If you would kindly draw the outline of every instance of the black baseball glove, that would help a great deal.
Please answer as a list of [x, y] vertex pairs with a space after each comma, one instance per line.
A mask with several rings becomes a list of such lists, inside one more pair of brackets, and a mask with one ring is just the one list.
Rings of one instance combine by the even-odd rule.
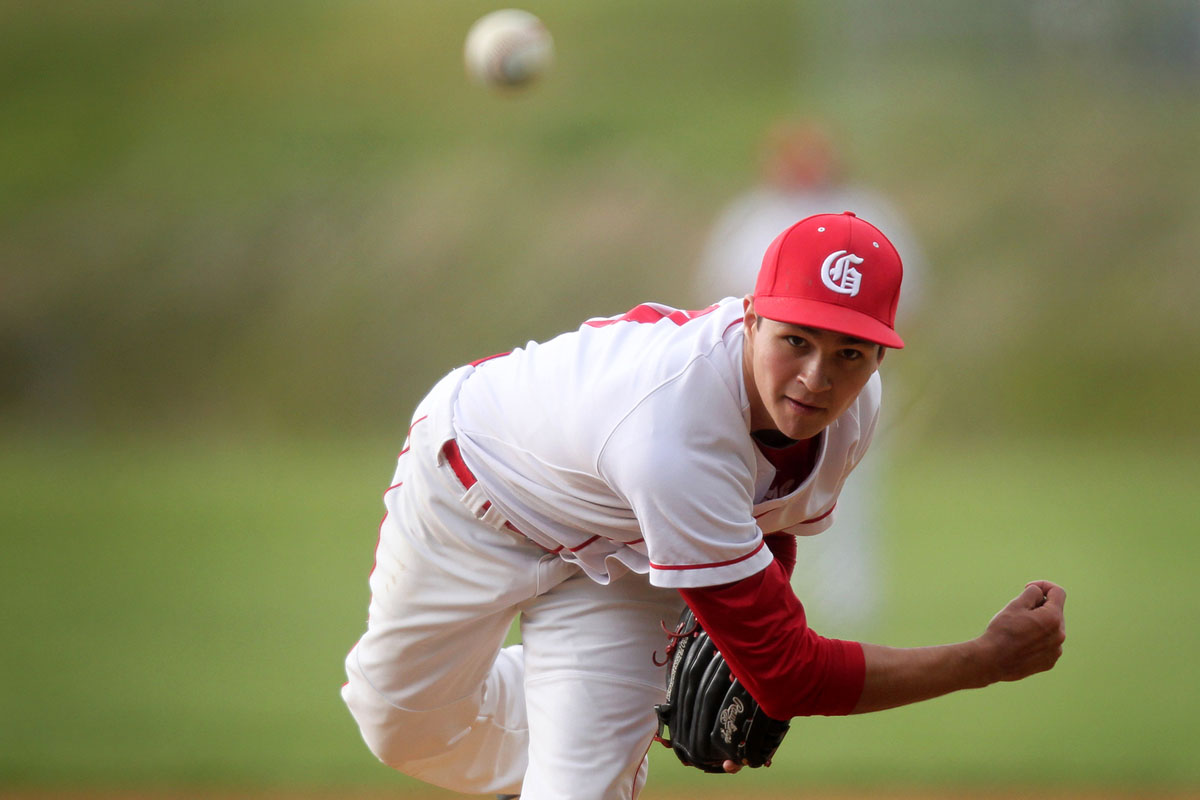
[[[670, 633], [666, 653], [670, 661], [667, 683], [666, 702], [655, 706], [659, 724], [656, 740], [673, 750], [682, 763], [713, 773], [724, 772], [723, 764], [727, 760], [753, 767], [769, 766], [772, 758], [790, 727], [790, 722], [773, 719], [765, 714], [751, 695], [731, 673], [727, 663], [689, 609], [685, 607], [675, 631]], [[665, 728], [670, 738], [663, 738]]]

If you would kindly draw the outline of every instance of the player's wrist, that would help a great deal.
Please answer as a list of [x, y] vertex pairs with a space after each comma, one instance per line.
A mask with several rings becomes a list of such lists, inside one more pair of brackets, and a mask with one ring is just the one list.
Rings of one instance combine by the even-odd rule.
[[995, 650], [985, 635], [963, 643], [959, 645], [964, 676], [965, 688], [984, 688], [1000, 680]]

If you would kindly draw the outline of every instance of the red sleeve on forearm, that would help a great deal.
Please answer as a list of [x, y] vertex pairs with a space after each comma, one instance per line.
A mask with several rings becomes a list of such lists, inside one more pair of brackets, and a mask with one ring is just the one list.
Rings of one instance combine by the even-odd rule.
[[850, 714], [859, 700], [865, 681], [865, 661], [860, 643], [821, 637], [807, 626], [802, 605], [793, 592], [779, 563], [773, 561], [765, 570], [742, 580], [719, 586], [678, 590], [725, 658], [733, 672], [770, 717], [783, 720], [796, 716], [822, 715], [833, 716]]

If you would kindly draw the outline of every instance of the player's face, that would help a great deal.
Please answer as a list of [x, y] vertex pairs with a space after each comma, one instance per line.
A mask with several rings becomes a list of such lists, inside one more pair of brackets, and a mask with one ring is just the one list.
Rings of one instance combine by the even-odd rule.
[[794, 325], [756, 316], [748, 297], [745, 316], [746, 344], [743, 366], [746, 386], [750, 401], [752, 430], [774, 429], [793, 439], [806, 439], [816, 435], [833, 422], [855, 399], [879, 365], [883, 355], [878, 345], [831, 331]]

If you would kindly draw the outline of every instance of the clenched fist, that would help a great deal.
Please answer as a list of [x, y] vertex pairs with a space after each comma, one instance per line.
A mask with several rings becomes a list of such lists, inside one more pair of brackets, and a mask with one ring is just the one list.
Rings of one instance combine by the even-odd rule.
[[1018, 680], [1053, 667], [1062, 654], [1065, 637], [1064, 609], [1066, 594], [1062, 587], [1048, 581], [1036, 581], [1028, 584], [1023, 591], [992, 618], [979, 642], [993, 671], [989, 678], [989, 682]]

